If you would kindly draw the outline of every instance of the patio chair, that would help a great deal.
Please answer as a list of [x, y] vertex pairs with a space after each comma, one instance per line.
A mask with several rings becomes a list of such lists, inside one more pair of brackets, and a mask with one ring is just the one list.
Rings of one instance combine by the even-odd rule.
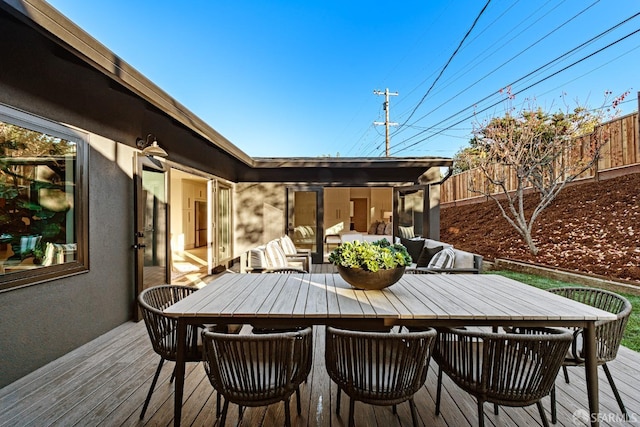
[[[143, 290], [137, 298], [154, 351], [161, 357], [140, 415], [140, 419], [143, 419], [147, 409], [165, 359], [176, 362], [177, 354], [177, 320], [166, 316], [162, 310], [179, 301], [199, 289], [193, 287], [174, 285], [162, 285]], [[202, 348], [199, 342], [198, 328], [191, 326], [187, 330], [187, 343], [185, 355], [185, 362], [202, 362]], [[173, 382], [175, 370], [171, 377], [170, 382]]]
[[[549, 292], [557, 294], [603, 310], [617, 315], [617, 320], [596, 323], [596, 351], [597, 363], [602, 366], [620, 409], [625, 418], [628, 419], [628, 414], [609, 369], [606, 363], [615, 359], [629, 318], [631, 314], [632, 306], [628, 300], [620, 295], [609, 291], [599, 289], [580, 287], [549, 288]], [[569, 352], [566, 356], [562, 365], [565, 381], [569, 383], [567, 366], [584, 366], [585, 361], [583, 355], [583, 330], [579, 328], [574, 328], [574, 339]], [[553, 389], [551, 403], [552, 420], [554, 424], [557, 418], [556, 411], [555, 388]]]
[[295, 261], [303, 258], [302, 268], [308, 271], [312, 270], [311, 269], [312, 261], [311, 249], [303, 248], [297, 248], [294, 243], [290, 236], [285, 234], [279, 239], [279, 243], [285, 254], [287, 258], [291, 259]]
[[354, 411], [355, 401], [381, 406], [392, 405], [395, 414], [397, 404], [408, 400], [414, 426], [418, 426], [417, 415], [413, 396], [425, 383], [434, 340], [436, 336], [436, 329], [428, 329], [420, 332], [398, 333], [351, 331], [327, 327], [326, 332], [325, 363], [329, 376], [338, 386], [336, 413], [340, 413], [340, 403], [342, 390], [350, 397], [349, 418], [349, 427], [354, 425]]
[[229, 403], [251, 407], [266, 406], [280, 401], [284, 402], [286, 427], [291, 425], [289, 404], [290, 396], [295, 392], [297, 397], [297, 412], [301, 415], [299, 385], [306, 380], [312, 366], [312, 327], [300, 331], [257, 335], [235, 335], [206, 331], [202, 332], [204, 348], [204, 364], [207, 375], [214, 389], [225, 398], [219, 425], [224, 426]]
[[494, 412], [498, 414], [498, 405], [522, 407], [536, 403], [544, 427], [548, 427], [548, 422], [540, 400], [550, 393], [564, 357], [572, 340], [572, 333], [567, 330], [547, 328], [517, 328], [508, 333], [454, 328], [439, 328], [433, 356], [439, 367], [438, 373], [436, 403], [436, 415], [440, 413], [442, 374], [446, 373], [454, 383], [477, 399], [478, 417], [479, 426], [484, 426], [484, 402], [494, 403]]

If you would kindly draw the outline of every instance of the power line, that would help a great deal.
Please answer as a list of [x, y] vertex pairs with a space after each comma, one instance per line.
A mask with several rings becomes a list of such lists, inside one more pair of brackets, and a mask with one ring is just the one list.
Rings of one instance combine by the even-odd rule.
[[[462, 94], [502, 68], [533, 47], [575, 19], [599, 2], [601, 0], [597, 0], [569, 19], [552, 30], [509, 59], [457, 93], [424, 115], [419, 118], [416, 122], [425, 118]], [[580, 48], [609, 32], [618, 26], [624, 24], [628, 19], [615, 26], [570, 51], [528, 74], [522, 78], [506, 86], [510, 86], [536, 72], [567, 55], [567, 54]], [[394, 133], [394, 135], [399, 133], [400, 131]], [[524, 32], [529, 26], [522, 31]], [[484, 101], [486, 98], [480, 101], [480, 102]], [[505, 43], [501, 46], [504, 47]]]
[[[595, 55], [640, 32], [640, 28], [603, 47], [580, 59], [561, 69], [556, 71], [524, 88], [512, 93], [513, 97], [514, 96], [527, 90], [574, 66]], [[398, 153], [406, 150], [426, 140], [443, 132], [451, 127], [458, 125], [471, 118], [476, 114], [487, 110], [501, 103], [502, 99], [471, 115], [466, 117], [459, 121], [443, 129], [409, 145], [400, 149], [393, 153], [394, 155]], [[465, 109], [439, 122], [435, 126], [439, 125], [453, 117], [468, 109], [467, 107]], [[432, 128], [419, 132], [416, 136], [425, 133]], [[634, 17], [638, 15], [637, 13]]]
[[490, 3], [491, 0], [487, 0], [486, 4], [482, 9], [465, 35], [442, 69], [430, 87], [422, 98], [414, 108], [408, 118], [403, 122], [402, 126], [408, 122], [415, 113], [416, 111], [424, 101], [437, 82], [443, 74], [446, 69], [458, 52], [465, 41], [471, 32]]

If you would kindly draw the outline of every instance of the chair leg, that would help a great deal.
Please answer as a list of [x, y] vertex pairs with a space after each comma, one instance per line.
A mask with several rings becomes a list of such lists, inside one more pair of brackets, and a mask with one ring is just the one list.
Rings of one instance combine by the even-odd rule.
[[562, 366], [565, 381], [568, 385], [570, 383], [569, 378], [567, 366]]
[[435, 414], [438, 415], [440, 414], [441, 391], [442, 385], [442, 370], [440, 367], [438, 370], [437, 386], [436, 403], [435, 410]]
[[392, 413], [395, 415], [397, 415], [397, 405], [395, 404], [393, 405], [392, 406]]
[[224, 427], [226, 420], [227, 413], [229, 404], [229, 400], [225, 400], [222, 411], [220, 419], [219, 427]]
[[140, 417], [141, 421], [143, 419], [147, 409], [156, 384], [162, 367], [164, 362], [164, 358], [161, 358], [156, 370], [155, 374], [146, 398]]
[[174, 366], [174, 368], [172, 372], [172, 374], [170, 378], [170, 383], [172, 384], [175, 378], [176, 366]]
[[555, 383], [551, 390], [550, 396], [551, 404], [551, 408], [552, 424], [556, 424], [557, 422], [557, 413], [556, 392], [556, 388]]
[[285, 414], [285, 427], [291, 427], [290, 415], [290, 411], [289, 398], [288, 398], [284, 400]]
[[354, 406], [355, 402], [353, 398], [350, 397], [349, 400], [350, 400], [349, 407], [349, 421], [348, 423], [349, 427], [353, 427], [355, 426], [354, 411]]
[[479, 427], [484, 427], [484, 414], [483, 401], [478, 400], [478, 405], [477, 403], [478, 409], [478, 423]]
[[296, 388], [296, 401], [297, 411], [298, 415], [301, 415], [301, 402], [300, 391], [300, 387]]
[[414, 427], [418, 427], [418, 420], [416, 408], [415, 403], [413, 398], [412, 396], [409, 400], [409, 403]]
[[543, 424], [543, 427], [549, 427], [549, 424], [541, 401], [537, 401], [536, 404], [538, 408], [539, 413]]
[[495, 415], [499, 415], [499, 406], [496, 404], [494, 404], [494, 413]]
[[221, 396], [219, 392], [216, 392], [216, 418], [219, 418], [221, 414]]
[[338, 415], [340, 414], [341, 398], [341, 390], [339, 386], [338, 388], [336, 406], [336, 414]]
[[602, 365], [612, 390], [619, 406], [621, 411], [625, 418], [625, 421], [629, 419], [626, 409], [623, 403], [620, 395], [614, 381], [609, 369], [606, 363]]

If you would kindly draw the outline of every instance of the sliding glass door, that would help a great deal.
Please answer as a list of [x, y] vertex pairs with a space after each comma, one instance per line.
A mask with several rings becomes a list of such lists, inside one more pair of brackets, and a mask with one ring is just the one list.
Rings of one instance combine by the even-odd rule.
[[292, 239], [297, 248], [303, 248], [310, 249], [312, 253], [312, 259], [314, 263], [322, 263], [323, 217], [323, 189], [320, 187], [287, 187], [287, 233]]

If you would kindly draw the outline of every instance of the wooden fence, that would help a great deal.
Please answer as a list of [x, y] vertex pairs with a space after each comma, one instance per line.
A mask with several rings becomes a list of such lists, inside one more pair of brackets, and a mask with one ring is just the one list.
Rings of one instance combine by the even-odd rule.
[[[606, 175], [617, 175], [636, 172], [640, 169], [640, 128], [638, 112], [602, 124], [599, 129], [609, 133], [610, 137], [609, 141], [602, 147], [599, 160], [595, 166], [581, 175], [580, 179], [592, 179], [597, 180]], [[470, 191], [469, 184], [473, 181], [475, 188], [481, 187], [488, 181], [480, 169], [472, 169], [452, 176], [441, 185], [441, 204], [444, 208], [447, 204], [467, 203], [486, 200], [486, 196]], [[590, 134], [580, 138], [580, 143], [574, 145], [579, 151], [589, 146]], [[515, 174], [509, 173], [506, 184], [509, 190], [515, 189], [516, 181]]]

